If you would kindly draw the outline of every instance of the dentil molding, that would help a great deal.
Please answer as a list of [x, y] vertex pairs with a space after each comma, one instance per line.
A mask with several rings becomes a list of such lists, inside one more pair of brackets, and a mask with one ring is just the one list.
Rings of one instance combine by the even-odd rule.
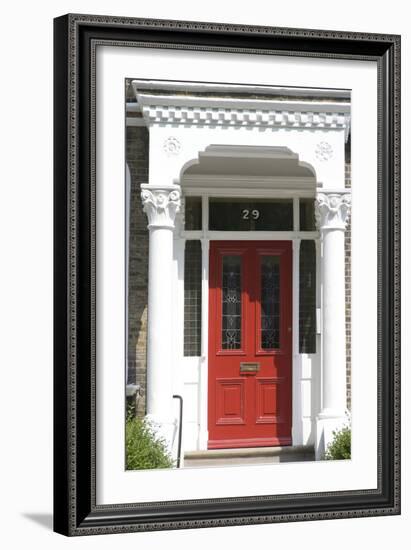
[[302, 106], [296, 110], [284, 110], [283, 105], [279, 104], [258, 108], [247, 108], [247, 106], [233, 106], [229, 108], [225, 108], [198, 106], [193, 107], [157, 105], [142, 105], [142, 114], [148, 126], [155, 124], [168, 125], [225, 126], [240, 126], [277, 127], [321, 129], [344, 129], [348, 137], [349, 120], [346, 114], [337, 112], [331, 113], [325, 110], [321, 112], [304, 111]]
[[351, 208], [351, 193], [347, 190], [336, 192], [337, 191], [321, 192], [317, 193], [315, 201], [315, 216], [318, 230], [335, 229], [345, 230], [349, 219]]
[[147, 216], [149, 228], [169, 228], [173, 229], [176, 215], [179, 211], [181, 207], [181, 188], [177, 185], [170, 185], [158, 187], [147, 184], [141, 184], [141, 197], [143, 209]]

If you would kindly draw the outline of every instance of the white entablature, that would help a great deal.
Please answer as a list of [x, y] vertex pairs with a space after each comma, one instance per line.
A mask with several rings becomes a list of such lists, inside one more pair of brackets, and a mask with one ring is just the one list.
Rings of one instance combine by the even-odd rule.
[[316, 98], [304, 96], [309, 92], [298, 90], [298, 100], [296, 89], [259, 86], [227, 85], [134, 80], [132, 84], [137, 103], [130, 103], [127, 110], [134, 115], [133, 120], [150, 128], [150, 149], [149, 184], [169, 183], [180, 184], [183, 170], [211, 145], [228, 146], [287, 147], [298, 155], [299, 161], [312, 167], [318, 185], [327, 188], [344, 188], [344, 145], [350, 130], [350, 109], [349, 94], [327, 90], [316, 90], [311, 92]]

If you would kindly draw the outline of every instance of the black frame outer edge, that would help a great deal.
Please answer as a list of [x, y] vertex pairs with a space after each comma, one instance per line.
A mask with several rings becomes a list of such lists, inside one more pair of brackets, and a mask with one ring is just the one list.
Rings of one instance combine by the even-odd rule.
[[68, 479], [68, 416], [67, 412], [68, 386], [67, 380], [68, 368], [68, 354], [67, 337], [68, 327], [67, 316], [68, 312], [67, 303], [68, 296], [67, 285], [68, 280], [67, 259], [68, 240], [67, 227], [68, 203], [67, 199], [68, 187], [68, 73], [68, 34], [67, 17], [54, 19], [54, 93], [53, 116], [54, 164], [53, 168], [54, 186], [53, 200], [54, 204], [54, 303], [53, 307], [54, 315], [54, 369], [53, 383], [54, 391], [53, 404], [54, 422], [53, 433], [54, 439], [53, 482], [53, 523], [54, 530], [65, 535], [69, 534], [68, 520], [69, 514]]
[[307, 514], [306, 519], [313, 519], [310, 514], [326, 510], [332, 512], [356, 510], [365, 510], [371, 506], [379, 509], [388, 508], [394, 513], [401, 513], [395, 508], [392, 482], [394, 434], [391, 427], [386, 424], [383, 436], [383, 484], [386, 490], [380, 495], [346, 496], [342, 497], [329, 496], [299, 499], [286, 503], [266, 502], [256, 499], [254, 508], [250, 511], [250, 502], [239, 502], [174, 504], [171, 511], [164, 506], [154, 504], [143, 509], [121, 508], [96, 509], [91, 497], [90, 397], [91, 393], [90, 362], [90, 195], [89, 151], [90, 127], [89, 123], [90, 103], [90, 78], [90, 39], [161, 41], [202, 45], [210, 44], [225, 47], [249, 47], [255, 49], [295, 49], [298, 41], [302, 51], [380, 56], [383, 65], [382, 76], [384, 83], [382, 134], [382, 148], [384, 159], [383, 211], [384, 231], [382, 238], [383, 284], [383, 333], [385, 337], [384, 364], [389, 366], [383, 376], [388, 398], [382, 404], [384, 418], [393, 418], [393, 328], [392, 323], [394, 296], [388, 291], [393, 288], [392, 273], [394, 244], [392, 226], [394, 182], [393, 149], [392, 135], [394, 126], [393, 77], [394, 41], [399, 41], [399, 36], [390, 36], [384, 41], [371, 38], [361, 43], [355, 39], [270, 36], [226, 31], [171, 29], [166, 30], [148, 26], [135, 28], [79, 22], [78, 28], [80, 49], [79, 60], [79, 143], [80, 178], [78, 208], [79, 225], [77, 231], [79, 277], [78, 298], [78, 343], [77, 366], [78, 408], [76, 469], [77, 473], [76, 528], [70, 527], [70, 466], [68, 458], [68, 382], [69, 359], [67, 342], [68, 320], [67, 284], [68, 280], [68, 176], [69, 82], [68, 78], [69, 28], [71, 14], [54, 19], [54, 278], [54, 313], [55, 321], [54, 346], [54, 531], [66, 535], [90, 534], [90, 529], [107, 532], [138, 530], [140, 524], [154, 524], [154, 530], [163, 522], [167, 529], [175, 528], [167, 522], [182, 522], [182, 528], [201, 526], [201, 520], [235, 518], [241, 512], [246, 522], [261, 514], [281, 517], [287, 514]]

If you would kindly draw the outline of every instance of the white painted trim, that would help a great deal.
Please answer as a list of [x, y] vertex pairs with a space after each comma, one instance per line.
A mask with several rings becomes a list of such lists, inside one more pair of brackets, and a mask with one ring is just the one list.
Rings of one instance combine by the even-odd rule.
[[147, 109], [153, 110], [157, 107], [166, 109], [171, 106], [173, 107], [192, 108], [213, 108], [238, 111], [242, 110], [251, 111], [257, 111], [261, 110], [298, 113], [318, 113], [343, 115], [350, 112], [350, 103], [346, 103], [329, 101], [317, 101], [309, 100], [301, 101], [288, 100], [284, 101], [280, 100], [262, 98], [258, 99], [252, 98], [224, 97], [220, 96], [214, 97], [177, 94], [152, 94], [139, 90], [136, 86], [135, 91], [138, 102], [144, 112]]
[[[204, 186], [198, 187], [185, 187], [184, 180], [181, 185], [185, 196], [198, 196], [206, 193], [211, 197], [225, 197], [232, 198], [236, 197], [245, 198], [291, 198], [295, 197], [304, 198], [314, 198], [315, 194], [315, 189], [310, 190], [304, 189], [259, 189], [253, 188], [243, 189], [234, 187], [229, 189], [216, 187], [212, 188]], [[317, 184], [317, 190], [319, 187]]]
[[300, 215], [299, 198], [301, 197], [293, 197], [293, 228], [295, 232], [299, 232], [300, 230]]
[[318, 344], [317, 352], [320, 356], [319, 380], [317, 385], [319, 394], [317, 403], [318, 405], [318, 410], [312, 412], [318, 414], [322, 408], [323, 404], [322, 400], [323, 390], [322, 384], [323, 376], [323, 371], [322, 328], [323, 293], [322, 276], [322, 258], [323, 250], [321, 237], [316, 240], [316, 261], [317, 259], [316, 268], [317, 294], [316, 296], [317, 304], [316, 302], [317, 307], [320, 311], [321, 324], [320, 329], [320, 334], [317, 334], [317, 346]]
[[250, 231], [246, 232], [242, 231], [210, 231], [206, 234], [210, 240], [291, 240], [295, 238], [314, 239], [319, 238], [319, 233], [315, 231], [311, 232], [279, 231], [280, 232], [258, 231]]
[[293, 341], [292, 350], [292, 445], [303, 445], [303, 426], [302, 395], [301, 386], [302, 370], [301, 357], [299, 351], [299, 266], [300, 264], [299, 259], [301, 239], [296, 238], [292, 240], [293, 254], [292, 277], [292, 298], [293, 302], [292, 311], [292, 337]]
[[206, 238], [210, 240], [293, 240], [294, 238], [312, 240], [319, 239], [320, 236], [318, 231], [271, 231], [273, 232], [265, 231], [191, 231], [185, 231], [186, 230], [180, 232], [183, 238], [192, 240]]
[[209, 319], [208, 311], [209, 289], [209, 240], [205, 238], [201, 240], [202, 254], [202, 332], [201, 336], [202, 340], [202, 353], [200, 365], [199, 396], [199, 429], [198, 448], [206, 451], [208, 442], [208, 345], [209, 333], [208, 329]]
[[292, 284], [293, 288], [292, 293], [293, 306], [292, 310], [293, 344], [292, 348], [294, 356], [299, 354], [299, 281], [300, 275], [299, 264], [300, 264], [299, 260], [301, 239], [297, 238], [292, 240], [293, 257], [292, 270]]
[[199, 152], [199, 159], [206, 158], [213, 159], [218, 158], [243, 159], [245, 158], [250, 159], [291, 160], [295, 161], [298, 165], [299, 155], [288, 147], [284, 146], [263, 145], [265, 146], [254, 145], [224, 144], [211, 144], [205, 148], [205, 150]]
[[[184, 270], [185, 240], [180, 238], [176, 238], [176, 232], [173, 242], [173, 271], [172, 275], [173, 279], [173, 323], [171, 328], [173, 336], [171, 353], [173, 358], [172, 364], [173, 376], [173, 394], [182, 395], [184, 404], [184, 373], [181, 357], [184, 358]], [[178, 435], [179, 421], [179, 409], [177, 400], [173, 398], [173, 405], [174, 419], [176, 427], [176, 439]], [[183, 416], [182, 437], [182, 446], [181, 467], [184, 467], [184, 459], [185, 437], [183, 426], [184, 426], [184, 416]], [[173, 457], [177, 459], [177, 445], [173, 445]], [[183, 415], [184, 415], [184, 405], [183, 406]]]
[[184, 238], [191, 240], [202, 239], [204, 236], [204, 232], [201, 230], [180, 230], [180, 235]]
[[205, 193], [202, 197], [202, 229], [204, 237], [208, 236], [207, 235], [209, 224], [209, 197], [207, 193]]
[[[237, 187], [243, 185], [247, 186], [247, 192], [250, 193], [250, 183], [253, 187], [252, 192], [254, 192], [255, 187], [263, 186], [262, 192], [268, 190], [274, 192], [278, 190], [287, 192], [298, 190], [311, 190], [311, 195], [314, 196], [316, 188], [316, 181], [314, 177], [307, 177], [269, 176], [254, 176], [241, 175], [237, 176], [219, 175], [201, 175], [191, 174], [189, 175], [184, 175], [181, 181], [181, 185], [185, 187], [206, 187], [211, 184], [215, 184], [226, 190], [231, 187], [239, 188]], [[214, 188], [207, 187], [211, 195], [214, 191]]]

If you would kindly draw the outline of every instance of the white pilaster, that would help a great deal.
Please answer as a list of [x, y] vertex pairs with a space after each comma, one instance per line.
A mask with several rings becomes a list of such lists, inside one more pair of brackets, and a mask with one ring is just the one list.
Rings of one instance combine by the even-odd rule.
[[322, 301], [322, 409], [317, 418], [316, 451], [317, 458], [321, 458], [328, 444], [332, 439], [334, 430], [339, 428], [345, 423], [346, 401], [346, 343], [345, 320], [345, 253], [344, 242], [346, 225], [350, 214], [351, 198], [350, 192], [346, 190], [328, 192], [322, 191], [317, 194], [315, 206], [316, 210], [316, 221], [321, 234], [323, 248], [322, 267], [322, 282], [323, 286]]
[[201, 239], [202, 253], [202, 312], [201, 325], [202, 323], [200, 373], [199, 386], [199, 430], [198, 449], [204, 450], [207, 449], [208, 437], [208, 304], [209, 282], [209, 240], [205, 238]]
[[153, 424], [159, 436], [165, 439], [170, 451], [172, 451], [176, 428], [176, 422], [173, 412], [172, 341], [172, 310], [173, 302], [172, 298], [173, 234], [175, 217], [180, 208], [181, 202], [181, 191], [179, 185], [166, 185], [158, 186], [141, 184], [141, 197], [144, 210], [148, 218], [149, 240], [148, 304], [147, 369], [147, 417]]
[[[292, 243], [293, 245], [293, 370], [292, 374], [293, 386], [293, 397], [292, 401], [293, 407], [292, 438], [293, 445], [303, 445], [303, 422], [302, 399], [302, 365], [301, 356], [299, 352], [299, 281], [300, 275], [299, 270], [300, 262], [299, 260], [301, 239], [293, 239]], [[296, 224], [296, 212], [294, 212], [294, 219]], [[297, 213], [297, 220], [298, 222], [299, 211]]]

